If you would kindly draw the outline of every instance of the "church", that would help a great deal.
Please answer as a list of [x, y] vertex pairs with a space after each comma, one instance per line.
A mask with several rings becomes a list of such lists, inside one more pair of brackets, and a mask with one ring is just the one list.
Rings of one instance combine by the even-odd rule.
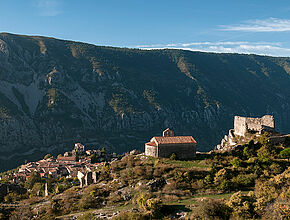
[[197, 142], [195, 140], [192, 136], [174, 136], [174, 131], [168, 128], [167, 129], [163, 131], [163, 135], [158, 137], [157, 136], [152, 138], [149, 142], [145, 144], [145, 155], [149, 156], [158, 157], [170, 157], [173, 153], [175, 154], [177, 159], [191, 159], [195, 158], [196, 154], [196, 146]]

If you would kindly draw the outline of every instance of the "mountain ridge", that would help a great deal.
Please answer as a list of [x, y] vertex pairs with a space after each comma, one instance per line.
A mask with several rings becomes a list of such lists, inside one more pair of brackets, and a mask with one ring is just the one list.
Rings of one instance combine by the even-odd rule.
[[283, 132], [290, 132], [290, 58], [280, 58], [256, 55], [234, 54], [220, 54], [167, 49], [163, 50], [145, 50], [99, 46], [83, 43], [36, 36], [28, 36], [0, 33], [0, 111], [1, 147], [0, 168], [5, 169], [18, 165], [26, 159], [36, 160], [48, 152], [56, 154], [70, 148], [74, 142], [80, 141], [94, 148], [104, 146], [113, 151], [122, 152], [135, 148], [142, 149], [144, 143], [153, 136], [158, 136], [165, 127], [172, 127], [179, 135], [193, 135], [199, 143], [199, 150], [210, 150], [232, 126], [233, 115], [260, 116], [267, 114], [274, 114], [278, 127]]

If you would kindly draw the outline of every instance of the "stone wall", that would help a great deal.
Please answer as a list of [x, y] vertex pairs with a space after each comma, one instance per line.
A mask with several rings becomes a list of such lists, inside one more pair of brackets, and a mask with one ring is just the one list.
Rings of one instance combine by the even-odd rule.
[[262, 120], [262, 125], [269, 127], [274, 129], [275, 128], [275, 124], [274, 117], [271, 115], [266, 115], [261, 118]]
[[145, 145], [145, 155], [154, 157], [158, 157], [158, 154], [157, 147], [148, 145]]
[[247, 131], [246, 128], [246, 117], [236, 116], [234, 118], [234, 130], [236, 135], [243, 136], [246, 132]]
[[196, 155], [196, 144], [171, 144], [169, 145], [159, 145], [158, 148], [158, 156], [167, 158], [171, 156], [174, 152], [176, 155], [178, 160], [179, 159], [193, 159]]
[[234, 121], [234, 131], [236, 135], [243, 136], [249, 131], [261, 132], [264, 130], [274, 130], [275, 126], [274, 119], [274, 117], [270, 115], [266, 115], [261, 118], [253, 118], [247, 117], [235, 116]]
[[270, 137], [269, 139], [269, 143], [273, 145], [277, 145], [278, 144], [283, 143], [287, 140], [285, 139], [290, 139], [290, 134], [287, 135], [277, 136]]

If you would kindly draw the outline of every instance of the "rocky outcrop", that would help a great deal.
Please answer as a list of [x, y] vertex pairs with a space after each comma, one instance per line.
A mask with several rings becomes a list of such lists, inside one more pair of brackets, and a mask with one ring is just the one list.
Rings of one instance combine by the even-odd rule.
[[290, 77], [287, 71], [290, 62], [289, 58], [276, 58], [251, 55], [201, 53], [177, 50], [156, 50], [148, 51], [103, 47], [49, 38], [13, 35], [2, 33], [0, 39], [0, 170], [12, 168], [26, 160], [36, 160], [48, 153], [56, 155], [72, 149], [74, 142], [81, 142], [93, 148], [105, 147], [119, 153], [136, 148], [143, 151], [146, 140], [153, 136], [158, 136], [165, 127], [172, 127], [178, 135], [191, 135], [196, 138], [198, 151], [209, 151], [230, 126], [234, 115], [253, 115], [274, 114], [279, 130], [286, 132], [290, 130]]

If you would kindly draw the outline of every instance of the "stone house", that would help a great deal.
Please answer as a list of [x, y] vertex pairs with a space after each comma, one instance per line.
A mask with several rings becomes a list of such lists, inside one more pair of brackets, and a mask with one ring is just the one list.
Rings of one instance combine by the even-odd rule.
[[85, 151], [85, 146], [80, 143], [75, 143], [75, 146], [73, 151], [72, 152], [73, 155], [82, 155]]
[[176, 154], [177, 158], [180, 159], [193, 159], [196, 155], [196, 146], [197, 142], [195, 140], [192, 136], [174, 136], [174, 132], [168, 128], [168, 129], [164, 130], [163, 132], [163, 136], [159, 137], [153, 137], [149, 142], [145, 144], [145, 155], [149, 156], [158, 157], [170, 157], [173, 153]]
[[76, 157], [75, 156], [67, 157], [62, 156], [58, 156], [57, 159], [58, 162], [68, 163], [72, 163], [76, 161]]
[[88, 171], [84, 172], [86, 171], [78, 171], [78, 172], [77, 176], [80, 183], [80, 187], [82, 187], [90, 185], [97, 182], [98, 177], [98, 173], [96, 172]]

